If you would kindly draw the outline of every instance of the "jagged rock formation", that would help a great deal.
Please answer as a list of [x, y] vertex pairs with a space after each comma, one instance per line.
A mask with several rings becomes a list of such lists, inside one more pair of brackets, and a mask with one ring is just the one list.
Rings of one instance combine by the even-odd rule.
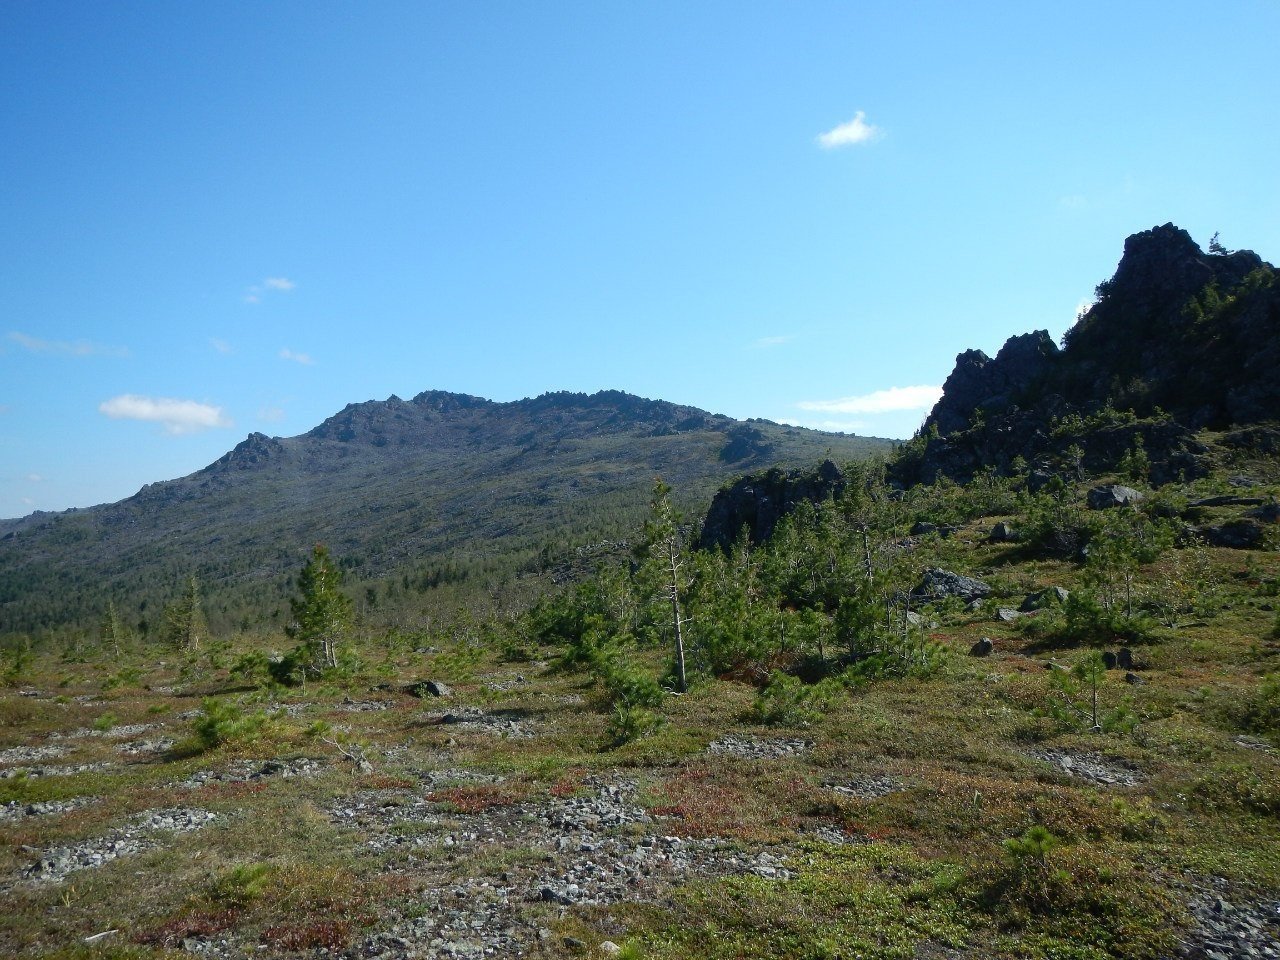
[[974, 349], [961, 354], [913, 449], [897, 463], [897, 477], [904, 482], [931, 481], [943, 475], [964, 482], [986, 466], [1008, 474], [1018, 456], [1044, 470], [1105, 470], [1139, 444], [1150, 462], [1152, 483], [1200, 475], [1205, 448], [1194, 439], [1194, 430], [1252, 424], [1280, 416], [1280, 286], [1274, 268], [1250, 251], [1203, 253], [1185, 230], [1168, 224], [1128, 237], [1115, 277], [1099, 285], [1097, 301], [1067, 334], [1060, 350], [1043, 330], [1011, 338], [993, 359]]
[[717, 547], [727, 550], [745, 528], [750, 542], [755, 545], [768, 539], [778, 522], [803, 501], [818, 503], [841, 494], [845, 490], [846, 480], [844, 474], [832, 461], [827, 460], [816, 470], [798, 470], [786, 471], [776, 468], [761, 474], [743, 477], [716, 493], [703, 523], [696, 543], [699, 548]]

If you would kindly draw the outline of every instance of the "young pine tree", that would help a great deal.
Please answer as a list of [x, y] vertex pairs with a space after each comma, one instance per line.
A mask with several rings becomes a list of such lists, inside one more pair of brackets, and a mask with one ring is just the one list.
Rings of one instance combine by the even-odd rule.
[[349, 629], [352, 606], [352, 601], [340, 591], [341, 573], [332, 560], [326, 547], [317, 543], [310, 559], [298, 576], [299, 596], [290, 600], [292, 621], [285, 630], [289, 636], [300, 641], [305, 649], [312, 669], [319, 670], [337, 667], [337, 648]]
[[167, 606], [164, 611], [164, 639], [176, 648], [190, 651], [198, 649], [202, 641], [207, 635], [207, 625], [203, 612], [198, 579], [193, 575], [188, 578], [184, 592], [180, 598]]

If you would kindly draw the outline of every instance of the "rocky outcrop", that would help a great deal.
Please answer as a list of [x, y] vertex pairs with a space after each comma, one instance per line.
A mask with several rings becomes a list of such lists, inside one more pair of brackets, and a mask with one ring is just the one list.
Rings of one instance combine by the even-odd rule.
[[[1097, 288], [1098, 300], [1066, 335], [1060, 351], [1043, 330], [1011, 338], [993, 360], [977, 349], [961, 353], [921, 434], [895, 466], [895, 477], [903, 483], [930, 482], [944, 476], [964, 483], [985, 467], [1009, 474], [1017, 457], [1049, 474], [1070, 469], [1104, 473], [1141, 443], [1154, 485], [1204, 475], [1206, 448], [1195, 440], [1195, 430], [1254, 424], [1277, 416], [1280, 406], [1280, 278], [1272, 266], [1250, 251], [1201, 250], [1184, 230], [1169, 223], [1129, 237], [1114, 277]], [[1256, 428], [1235, 433], [1228, 439], [1247, 447], [1272, 445], [1274, 430]]]
[[1043, 381], [1061, 352], [1045, 330], [1009, 338], [993, 360], [980, 350], [970, 350], [958, 355], [954, 369], [944, 384], [944, 392], [926, 421], [925, 428], [936, 426], [938, 433], [945, 436], [970, 427], [976, 417], [1004, 413], [1014, 408]]
[[701, 529], [697, 544], [699, 548], [717, 547], [727, 550], [745, 527], [750, 542], [756, 544], [768, 539], [777, 523], [803, 501], [818, 503], [840, 495], [845, 489], [846, 479], [842, 471], [828, 459], [815, 471], [785, 471], [775, 468], [761, 474], [744, 477], [716, 493]]

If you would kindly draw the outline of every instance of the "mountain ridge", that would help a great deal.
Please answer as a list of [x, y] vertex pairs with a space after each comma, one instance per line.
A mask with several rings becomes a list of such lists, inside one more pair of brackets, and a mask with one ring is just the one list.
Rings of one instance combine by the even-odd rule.
[[641, 517], [654, 476], [661, 475], [676, 487], [685, 505], [702, 507], [717, 487], [738, 474], [766, 466], [815, 462], [829, 455], [850, 458], [891, 446], [888, 440], [825, 433], [758, 420], [741, 421], [688, 406], [608, 390], [593, 394], [557, 392], [507, 403], [428, 389], [407, 401], [397, 396], [350, 404], [298, 437], [271, 437], [256, 431], [206, 466], [184, 477], [144, 485], [137, 493], [114, 503], [0, 521], [0, 633], [90, 622], [108, 597], [126, 597], [144, 626], [150, 604], [164, 605], [164, 588], [193, 571], [216, 593], [230, 593], [211, 612], [216, 622], [234, 621], [238, 608], [278, 609], [290, 574], [313, 542], [326, 541], [359, 578], [377, 583], [412, 566], [414, 580], [437, 582], [462, 570], [508, 568], [559, 541], [572, 544], [622, 531]]

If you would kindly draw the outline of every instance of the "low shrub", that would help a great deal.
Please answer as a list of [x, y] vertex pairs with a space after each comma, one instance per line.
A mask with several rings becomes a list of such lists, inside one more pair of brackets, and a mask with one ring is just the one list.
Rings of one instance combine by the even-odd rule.
[[201, 713], [191, 722], [196, 746], [202, 750], [212, 749], [229, 743], [251, 741], [261, 735], [272, 718], [264, 711], [246, 712], [242, 706], [231, 701], [206, 698], [202, 703]]

